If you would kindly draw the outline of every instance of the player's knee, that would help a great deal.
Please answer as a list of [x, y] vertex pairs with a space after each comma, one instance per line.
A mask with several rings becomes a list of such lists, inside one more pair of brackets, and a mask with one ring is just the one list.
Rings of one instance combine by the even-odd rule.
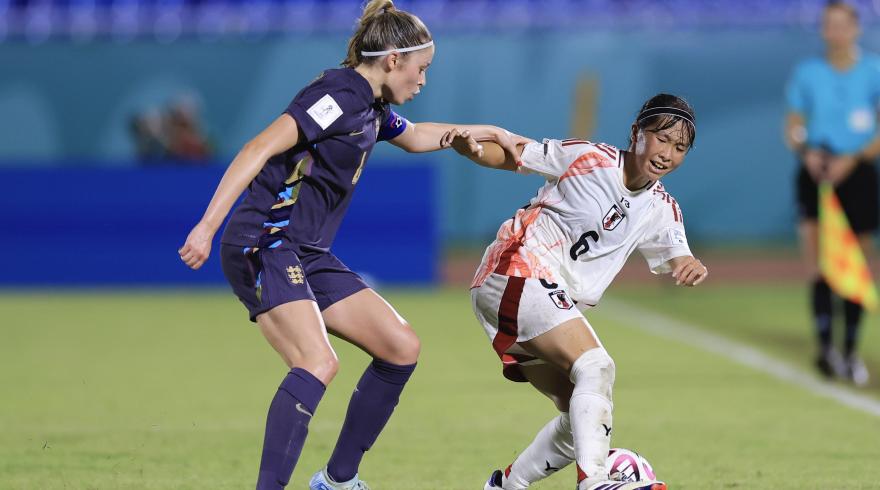
[[570, 371], [570, 378], [575, 386], [575, 392], [591, 392], [611, 398], [611, 391], [615, 378], [615, 363], [604, 348], [598, 347], [584, 352], [574, 363]]
[[308, 371], [326, 385], [330, 383], [337, 373], [339, 369], [339, 363], [338, 358], [334, 352], [328, 349], [327, 351], [312, 352], [305, 355], [297, 362], [293, 363], [300, 367]]
[[421, 349], [421, 344], [420, 340], [413, 330], [407, 325], [406, 332], [402, 337], [398, 348], [398, 352], [400, 364], [409, 364], [416, 363], [419, 357]]
[[397, 332], [393, 339], [388, 353], [382, 357], [384, 360], [395, 364], [404, 365], [416, 363], [420, 354], [421, 346], [420, 340], [413, 330], [407, 324], [404, 328]]

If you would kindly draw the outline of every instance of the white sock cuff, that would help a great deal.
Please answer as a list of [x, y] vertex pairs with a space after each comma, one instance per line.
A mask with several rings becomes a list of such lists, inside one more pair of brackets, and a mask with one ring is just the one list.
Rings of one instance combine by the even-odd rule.
[[610, 372], [610, 380], [613, 385], [615, 365], [612, 359], [605, 349], [601, 346], [589, 350], [583, 353], [573, 364], [569, 374], [570, 379], [576, 386], [579, 378], [595, 376], [597, 372], [606, 374]]
[[563, 411], [558, 418], [558, 424], [562, 432], [571, 433], [571, 425], [569, 413]]

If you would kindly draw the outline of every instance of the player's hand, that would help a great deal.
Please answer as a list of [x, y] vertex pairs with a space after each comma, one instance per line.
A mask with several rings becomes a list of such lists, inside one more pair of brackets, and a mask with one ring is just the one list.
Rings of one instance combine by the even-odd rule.
[[520, 145], [524, 145], [534, 140], [524, 137], [501, 128], [498, 128], [492, 135], [492, 140], [500, 145], [507, 156], [508, 160], [516, 163], [520, 161], [521, 157], [521, 150], [517, 147]]
[[452, 129], [444, 134], [441, 138], [440, 145], [441, 148], [447, 148], [451, 147], [460, 154], [467, 157], [474, 157], [479, 158], [483, 156], [483, 146], [477, 142], [468, 130], [460, 131], [457, 129]]
[[827, 158], [824, 151], [817, 149], [809, 149], [804, 152], [803, 160], [803, 164], [806, 170], [815, 182], [819, 182], [826, 178], [825, 177]]
[[672, 277], [676, 279], [676, 285], [681, 285], [691, 287], [698, 285], [704, 281], [708, 275], [708, 269], [704, 266], [702, 262], [694, 257], [684, 257], [676, 266], [672, 273]]
[[829, 181], [832, 185], [836, 187], [848, 177], [850, 176], [860, 162], [852, 155], [840, 155], [831, 157], [829, 163], [827, 170], [825, 173], [825, 179]]
[[214, 233], [205, 223], [200, 222], [190, 232], [184, 244], [178, 251], [181, 259], [186, 265], [195, 270], [199, 269], [209, 257], [211, 248], [211, 243]]

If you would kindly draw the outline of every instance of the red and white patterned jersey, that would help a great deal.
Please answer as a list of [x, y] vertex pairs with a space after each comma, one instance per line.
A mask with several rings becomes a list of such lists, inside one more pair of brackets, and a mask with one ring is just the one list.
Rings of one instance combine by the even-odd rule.
[[545, 140], [541, 143], [530, 143], [525, 146], [519, 172], [540, 174], [548, 180], [528, 205], [500, 226], [496, 239], [487, 249], [471, 287], [478, 287], [493, 273], [509, 276], [543, 279], [550, 285], [561, 282], [581, 309], [596, 305], [631, 253], [637, 249], [645, 258], [653, 273], [671, 272], [668, 261], [676, 257], [692, 255], [687, 243], [680, 207], [657, 180], [641, 190], [631, 191], [624, 186], [623, 152], [613, 146], [577, 140]]

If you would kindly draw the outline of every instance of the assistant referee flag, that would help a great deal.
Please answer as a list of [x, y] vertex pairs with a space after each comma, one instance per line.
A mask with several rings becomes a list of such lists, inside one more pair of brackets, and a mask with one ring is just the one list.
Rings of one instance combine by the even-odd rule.
[[865, 258], [855, 234], [852, 230], [838, 198], [830, 182], [822, 182], [819, 187], [819, 263], [821, 272], [832, 289], [841, 297], [860, 304], [870, 311], [875, 310], [878, 304], [878, 294]]

